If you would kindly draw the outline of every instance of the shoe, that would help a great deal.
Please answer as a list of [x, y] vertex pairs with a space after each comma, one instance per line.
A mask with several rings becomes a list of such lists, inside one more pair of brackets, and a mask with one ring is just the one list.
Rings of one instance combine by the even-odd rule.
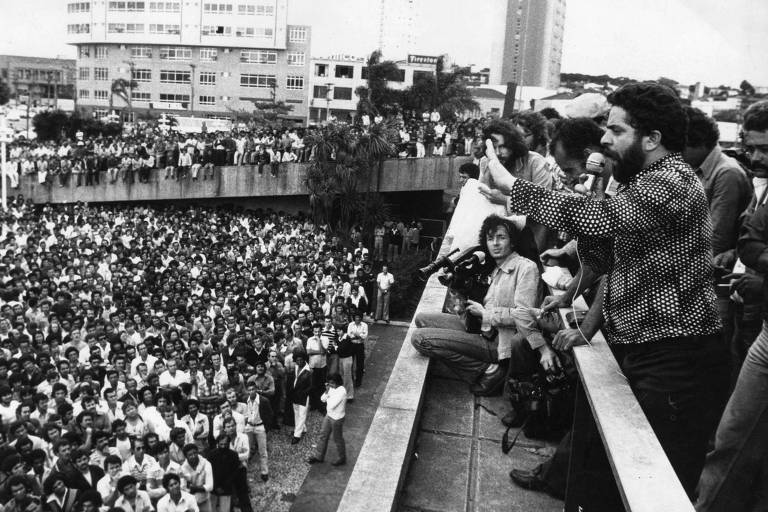
[[539, 465], [530, 470], [513, 468], [509, 474], [511, 478], [517, 485], [526, 489], [537, 491], [542, 491], [546, 490], [546, 484], [541, 476], [541, 465]]
[[477, 396], [496, 396], [500, 394], [502, 390], [506, 373], [503, 367], [499, 365], [496, 370], [490, 373], [483, 373], [476, 383], [471, 386], [471, 392]]
[[267, 482], [269, 478], [269, 475], [267, 474], [261, 474], [261, 477], [262, 481]]
[[291, 441], [292, 446], [293, 445], [297, 444], [301, 441], [301, 437], [296, 437], [294, 436]]
[[341, 458], [331, 463], [333, 467], [334, 466], [341, 466], [346, 464], [346, 460], [345, 458]]
[[314, 456], [312, 456], [308, 458], [307, 461], [310, 464], [321, 463], [324, 461]]

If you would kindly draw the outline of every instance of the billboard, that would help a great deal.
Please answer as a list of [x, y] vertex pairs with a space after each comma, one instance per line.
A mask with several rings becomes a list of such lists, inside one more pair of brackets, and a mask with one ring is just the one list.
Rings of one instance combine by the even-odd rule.
[[407, 61], [410, 64], [415, 64], [436, 65], [439, 59], [439, 56], [433, 56], [419, 55], [409, 54]]

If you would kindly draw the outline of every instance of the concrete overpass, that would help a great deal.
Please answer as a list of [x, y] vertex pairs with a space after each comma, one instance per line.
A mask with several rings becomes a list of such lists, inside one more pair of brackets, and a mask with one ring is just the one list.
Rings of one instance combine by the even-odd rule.
[[[177, 200], [200, 200], [266, 197], [309, 196], [305, 183], [309, 164], [286, 163], [281, 165], [276, 177], [270, 176], [269, 167], [265, 166], [264, 173], [259, 176], [257, 166], [228, 166], [216, 168], [213, 181], [193, 181], [189, 178], [179, 181], [163, 179], [164, 170], [152, 170], [149, 183], [124, 184], [120, 179], [113, 184], [106, 183], [103, 174], [100, 185], [76, 187], [72, 178], [67, 186], [60, 187], [57, 180], [51, 185], [38, 185], [36, 175], [22, 176], [19, 189], [9, 189], [9, 195], [20, 194], [38, 204], [49, 203], [69, 203], [81, 201], [90, 203]], [[394, 159], [385, 161], [380, 169], [375, 169], [367, 179], [360, 180], [360, 191], [396, 192], [441, 191], [451, 194], [456, 193], [458, 168], [465, 162], [470, 161], [470, 157], [439, 157], [416, 159]]]

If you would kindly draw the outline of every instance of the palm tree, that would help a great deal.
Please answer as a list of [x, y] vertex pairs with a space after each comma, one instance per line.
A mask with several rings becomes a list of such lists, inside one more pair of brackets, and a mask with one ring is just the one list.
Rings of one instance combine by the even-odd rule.
[[373, 114], [387, 113], [395, 108], [396, 104], [400, 102], [401, 92], [388, 88], [388, 81], [399, 79], [400, 70], [395, 62], [390, 60], [381, 61], [381, 51], [375, 50], [369, 57], [367, 63], [367, 86], [360, 86], [354, 91], [359, 98], [357, 109], [359, 115], [364, 113]]
[[478, 103], [473, 99], [470, 91], [466, 84], [465, 78], [470, 71], [466, 68], [454, 67], [445, 71], [442, 56], [436, 64], [435, 75], [422, 78], [415, 82], [405, 93], [404, 102], [408, 108], [416, 110], [437, 110], [440, 114], [442, 119], [452, 120], [460, 113], [479, 109]]
[[112, 81], [110, 90], [109, 105], [110, 114], [112, 112], [114, 97], [117, 96], [123, 100], [128, 106], [130, 111], [132, 111], [132, 105], [131, 96], [132, 90], [138, 88], [138, 82], [132, 79], [130, 80], [123, 78], [117, 78]]

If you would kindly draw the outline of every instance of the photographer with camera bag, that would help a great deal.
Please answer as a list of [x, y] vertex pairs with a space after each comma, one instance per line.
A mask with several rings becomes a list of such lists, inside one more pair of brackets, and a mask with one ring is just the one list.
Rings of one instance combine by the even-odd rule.
[[484, 220], [480, 231], [479, 244], [496, 264], [490, 276], [490, 285], [481, 304], [472, 300], [467, 300], [466, 313], [482, 320], [482, 334], [467, 332], [464, 322], [458, 316], [445, 313], [420, 314], [415, 317], [416, 330], [412, 338], [412, 344], [421, 354], [440, 360], [471, 385], [472, 392], [479, 396], [490, 396], [501, 392], [508, 369], [515, 373], [521, 363], [527, 368], [532, 355], [546, 371], [558, 365], [557, 357], [543, 337], [530, 310], [538, 305], [541, 298], [540, 273], [535, 258], [535, 250], [526, 248], [521, 232], [511, 220], [492, 214]]

